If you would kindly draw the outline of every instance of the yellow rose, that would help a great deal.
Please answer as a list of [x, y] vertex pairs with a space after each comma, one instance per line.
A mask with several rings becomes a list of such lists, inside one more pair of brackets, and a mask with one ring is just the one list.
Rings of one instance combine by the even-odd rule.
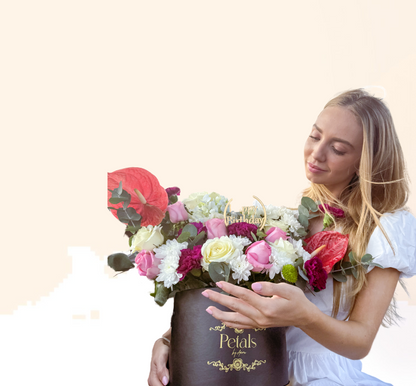
[[239, 251], [235, 247], [230, 238], [226, 236], [222, 236], [221, 238], [216, 237], [212, 239], [207, 240], [204, 244], [201, 249], [201, 253], [203, 257], [201, 264], [204, 269], [208, 272], [208, 267], [211, 262], [222, 262], [229, 263], [233, 258], [239, 254]]
[[132, 240], [131, 250], [138, 251], [144, 250], [148, 251], [152, 251], [153, 249], [162, 245], [164, 241], [164, 237], [160, 230], [162, 225], [155, 226], [149, 225], [146, 227], [142, 227], [134, 236]]
[[277, 227], [281, 229], [285, 232], [287, 232], [289, 228], [290, 227], [286, 224], [280, 221], [271, 219], [267, 219], [267, 225], [264, 226], [265, 234], [270, 228], [275, 227]]

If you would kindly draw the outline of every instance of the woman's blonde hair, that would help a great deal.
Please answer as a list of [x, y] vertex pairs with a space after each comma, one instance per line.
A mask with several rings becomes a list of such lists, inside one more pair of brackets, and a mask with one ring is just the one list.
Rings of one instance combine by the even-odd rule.
[[[346, 108], [354, 114], [362, 124], [363, 132], [363, 144], [359, 170], [338, 198], [333, 196], [329, 190], [324, 185], [311, 183], [310, 187], [305, 190], [302, 194], [315, 200], [343, 209], [346, 217], [339, 219], [335, 219], [335, 225], [340, 225], [343, 234], [349, 234], [349, 245], [346, 255], [351, 251], [359, 264], [364, 255], [372, 233], [378, 224], [393, 250], [392, 244], [380, 223], [379, 219], [382, 214], [405, 208], [409, 195], [409, 182], [402, 150], [389, 109], [382, 100], [371, 95], [363, 89], [353, 89], [339, 94], [328, 102], [324, 108], [335, 106]], [[354, 307], [356, 296], [367, 283], [365, 272], [360, 265], [358, 271], [358, 277], [355, 281], [349, 274], [347, 282], [343, 283], [334, 280], [333, 317], [337, 316], [340, 306], [341, 299], [347, 302], [349, 312], [344, 320], [350, 316]], [[397, 322], [400, 317], [396, 311], [396, 303], [394, 297], [385, 316], [382, 325], [387, 326]], [[340, 262], [334, 268], [339, 269]]]

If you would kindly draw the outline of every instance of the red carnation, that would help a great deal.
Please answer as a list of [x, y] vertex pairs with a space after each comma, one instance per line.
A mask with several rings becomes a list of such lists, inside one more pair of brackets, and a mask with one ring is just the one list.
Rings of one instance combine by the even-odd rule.
[[203, 257], [201, 253], [202, 245], [197, 245], [190, 249], [182, 249], [179, 264], [177, 271], [179, 274], [183, 274], [182, 278], [179, 280], [183, 280], [187, 274], [189, 272], [193, 269], [201, 268], [201, 261]]
[[326, 283], [328, 275], [326, 271], [323, 266], [322, 261], [316, 256], [304, 262], [304, 267], [306, 271], [309, 280], [309, 284], [316, 290], [322, 290], [326, 288]]

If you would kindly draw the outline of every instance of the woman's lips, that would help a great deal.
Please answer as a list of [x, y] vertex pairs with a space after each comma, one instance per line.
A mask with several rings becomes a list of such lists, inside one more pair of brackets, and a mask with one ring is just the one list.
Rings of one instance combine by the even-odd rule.
[[319, 168], [308, 162], [307, 164], [308, 166], [309, 171], [313, 173], [321, 173], [326, 171]]

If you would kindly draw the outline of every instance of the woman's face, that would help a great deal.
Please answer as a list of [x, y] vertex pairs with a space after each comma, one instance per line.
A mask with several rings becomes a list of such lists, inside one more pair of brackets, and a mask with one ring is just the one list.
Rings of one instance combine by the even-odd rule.
[[334, 106], [325, 108], [319, 115], [315, 123], [305, 144], [304, 151], [304, 156], [306, 176], [312, 183], [323, 184], [337, 197], [348, 184], [359, 169], [363, 140], [363, 133], [361, 124], [353, 113], [342, 107]]

